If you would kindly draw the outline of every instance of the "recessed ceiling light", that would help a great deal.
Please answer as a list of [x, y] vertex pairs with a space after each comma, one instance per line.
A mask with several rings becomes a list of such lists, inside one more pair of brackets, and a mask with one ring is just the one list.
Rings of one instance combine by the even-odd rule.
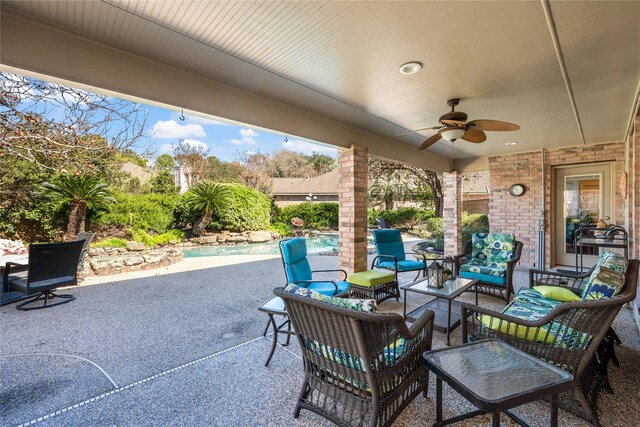
[[514, 146], [518, 144], [518, 142], [506, 142], [505, 145], [508, 146]]
[[399, 70], [401, 74], [409, 75], [414, 74], [418, 72], [422, 69], [422, 63], [418, 62], [409, 62], [402, 65]]

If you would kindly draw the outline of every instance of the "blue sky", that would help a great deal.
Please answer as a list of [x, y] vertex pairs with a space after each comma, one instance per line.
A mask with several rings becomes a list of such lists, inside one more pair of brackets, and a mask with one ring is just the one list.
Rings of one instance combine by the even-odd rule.
[[238, 159], [239, 155], [248, 152], [270, 153], [283, 149], [309, 154], [315, 151], [319, 153], [337, 157], [337, 150], [330, 146], [318, 144], [291, 136], [287, 136], [287, 142], [284, 135], [257, 130], [248, 127], [242, 127], [200, 117], [184, 114], [185, 121], [180, 120], [181, 113], [161, 108], [146, 105], [148, 112], [147, 126], [149, 136], [141, 140], [137, 145], [137, 151], [141, 151], [148, 147], [154, 152], [153, 158], [165, 153], [172, 154], [172, 146], [178, 143], [179, 139], [183, 139], [185, 143], [202, 146], [209, 150], [209, 155], [215, 156], [224, 161], [233, 161]]

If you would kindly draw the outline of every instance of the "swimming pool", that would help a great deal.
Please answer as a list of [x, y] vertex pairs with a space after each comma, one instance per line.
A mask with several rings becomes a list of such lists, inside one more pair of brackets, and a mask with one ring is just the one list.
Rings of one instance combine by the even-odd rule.
[[[278, 240], [268, 242], [251, 244], [244, 244], [228, 246], [207, 246], [184, 248], [183, 253], [185, 258], [232, 255], [279, 255]], [[307, 249], [308, 253], [326, 252], [338, 249], [338, 234], [321, 234], [307, 238]]]

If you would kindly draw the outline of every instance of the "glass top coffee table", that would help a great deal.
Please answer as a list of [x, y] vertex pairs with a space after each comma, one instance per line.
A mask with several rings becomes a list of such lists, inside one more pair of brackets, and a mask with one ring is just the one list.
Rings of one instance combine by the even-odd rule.
[[[430, 351], [423, 354], [422, 361], [436, 376], [436, 421], [433, 426], [442, 426], [483, 414], [493, 413], [493, 426], [499, 426], [501, 412], [523, 426], [528, 424], [507, 410], [551, 395], [551, 415], [550, 426], [556, 427], [558, 422], [557, 399], [558, 394], [568, 391], [572, 387], [573, 375], [522, 351], [500, 340], [483, 340], [457, 346]], [[451, 418], [447, 420], [442, 420], [442, 380], [476, 406], [479, 410]]]
[[[428, 285], [427, 278], [422, 278], [410, 283], [400, 286], [400, 289], [404, 291], [404, 315], [406, 320], [414, 322], [427, 309], [431, 310], [435, 312], [434, 325], [434, 329], [447, 334], [447, 345], [450, 345], [450, 332], [460, 325], [460, 303], [453, 300], [472, 287], [475, 287], [475, 302], [478, 306], [478, 297], [477, 280], [467, 279], [458, 277], [444, 282], [444, 287], [439, 289]], [[435, 298], [407, 314], [407, 300], [406, 296], [407, 292], [415, 292], [431, 296]]]

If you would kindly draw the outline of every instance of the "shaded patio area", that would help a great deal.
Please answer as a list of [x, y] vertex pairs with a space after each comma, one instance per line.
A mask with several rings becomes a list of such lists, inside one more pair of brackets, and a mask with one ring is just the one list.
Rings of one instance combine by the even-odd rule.
[[[271, 342], [270, 337], [261, 337], [267, 318], [256, 307], [272, 297], [271, 289], [282, 284], [284, 278], [280, 258], [263, 257], [257, 261], [222, 265], [219, 258], [210, 258], [201, 266], [188, 260], [145, 277], [137, 272], [112, 281], [92, 279], [71, 290], [78, 300], [60, 307], [32, 312], [20, 312], [11, 304], [1, 308], [0, 398], [3, 425], [177, 425], [299, 425], [303, 426], [330, 425], [327, 421], [305, 410], [296, 421], [292, 412], [304, 374], [296, 340], [287, 348], [279, 346], [269, 367], [263, 367]], [[624, 307], [613, 325], [624, 343], [616, 349], [622, 367], [609, 369], [615, 395], [601, 393], [599, 403], [601, 424], [608, 426], [627, 426], [640, 418], [640, 408], [634, 403], [640, 368], [640, 342], [631, 311]], [[429, 400], [419, 395], [403, 413], [394, 425], [430, 425], [435, 419], [435, 382], [431, 376]], [[514, 412], [535, 426], [547, 425], [549, 404], [539, 402], [518, 407]], [[445, 417], [466, 412], [473, 407], [445, 385]], [[310, 256], [310, 263], [316, 268], [336, 268], [338, 257]], [[589, 424], [561, 410], [560, 425], [585, 426]], [[402, 312], [402, 303], [389, 300], [379, 306], [380, 310]], [[503, 303], [494, 298], [480, 296], [480, 306], [501, 308]], [[517, 271], [514, 277], [516, 289], [528, 285], [526, 271]], [[477, 417], [459, 425], [490, 425], [490, 418]], [[407, 293], [409, 307], [423, 303], [422, 295]], [[445, 346], [445, 334], [434, 332], [433, 348]], [[460, 343], [460, 328], [452, 333], [452, 345]], [[471, 302], [474, 295], [468, 294], [461, 298]]]

